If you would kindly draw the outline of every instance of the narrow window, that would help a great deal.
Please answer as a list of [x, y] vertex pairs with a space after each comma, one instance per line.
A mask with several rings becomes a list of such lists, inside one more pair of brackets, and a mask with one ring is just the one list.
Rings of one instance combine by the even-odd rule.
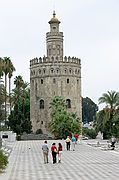
[[67, 108], [71, 108], [71, 101], [72, 100], [68, 99], [66, 101], [66, 106]]
[[40, 109], [44, 109], [44, 100], [40, 100]]
[[67, 79], [67, 83], [69, 83], [69, 79]]
[[43, 121], [41, 121], [41, 124], [43, 124]]
[[41, 84], [43, 84], [43, 79], [41, 79]]
[[41, 74], [41, 70], [39, 68], [39, 74]]
[[35, 85], [35, 92], [37, 92], [37, 82]]
[[45, 69], [43, 69], [44, 75], [45, 73]]
[[53, 83], [55, 84], [56, 83], [56, 79], [54, 77], [53, 79]]

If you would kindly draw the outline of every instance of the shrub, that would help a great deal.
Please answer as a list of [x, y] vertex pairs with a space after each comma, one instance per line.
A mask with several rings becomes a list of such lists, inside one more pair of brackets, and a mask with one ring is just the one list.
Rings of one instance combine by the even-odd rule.
[[83, 128], [83, 135], [87, 136], [92, 139], [95, 139], [97, 135], [96, 131], [93, 129]]
[[4, 169], [5, 169], [6, 165], [7, 167], [8, 161], [8, 157], [4, 154], [2, 150], [0, 150], [0, 171]]

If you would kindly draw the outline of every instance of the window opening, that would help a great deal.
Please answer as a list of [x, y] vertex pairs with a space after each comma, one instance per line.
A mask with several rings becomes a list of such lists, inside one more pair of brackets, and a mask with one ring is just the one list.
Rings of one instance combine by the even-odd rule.
[[71, 108], [71, 101], [72, 100], [68, 99], [66, 101], [66, 106], [67, 108]]
[[67, 79], [67, 83], [69, 83], [69, 79]]
[[40, 109], [44, 109], [44, 100], [40, 100]]

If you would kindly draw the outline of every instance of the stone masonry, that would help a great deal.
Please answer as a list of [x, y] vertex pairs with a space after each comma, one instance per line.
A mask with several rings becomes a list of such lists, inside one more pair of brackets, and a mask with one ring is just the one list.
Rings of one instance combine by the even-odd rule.
[[50, 32], [46, 32], [46, 38], [47, 56], [42, 58], [35, 58], [30, 61], [30, 87], [31, 85], [30, 94], [30, 116], [32, 124], [33, 130], [35, 133], [38, 129], [42, 129], [43, 133], [48, 133], [48, 123], [50, 120], [50, 111], [49, 107], [51, 101], [54, 96], [61, 96], [66, 100], [67, 106], [69, 111], [73, 112], [77, 112], [78, 118], [79, 116], [80, 121], [82, 121], [82, 117], [81, 96], [81, 63], [80, 59], [73, 57], [67, 56], [69, 57], [64, 57], [63, 54], [63, 32], [59, 32], [59, 26], [60, 22], [56, 17], [55, 11], [52, 18], [49, 22], [50, 26]]

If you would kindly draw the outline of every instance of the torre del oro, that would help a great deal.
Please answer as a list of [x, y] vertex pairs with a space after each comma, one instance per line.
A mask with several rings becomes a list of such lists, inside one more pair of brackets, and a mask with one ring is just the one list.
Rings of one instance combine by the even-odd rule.
[[50, 114], [51, 109], [49, 107], [52, 100], [54, 96], [62, 96], [66, 101], [68, 111], [75, 112], [76, 112], [81, 122], [82, 120], [82, 105], [81, 98], [82, 100], [81, 91], [81, 61], [79, 58], [67, 56], [64, 56], [63, 41], [63, 32], [60, 32], [59, 29], [60, 22], [56, 15], [54, 10], [53, 15], [53, 16], [49, 22], [50, 27], [50, 31], [46, 33], [46, 56], [38, 58], [35, 58], [30, 61], [30, 117], [32, 124], [32, 129], [34, 133], [38, 130], [41, 130], [45, 135], [49, 132], [48, 128], [48, 124], [51, 119]]

